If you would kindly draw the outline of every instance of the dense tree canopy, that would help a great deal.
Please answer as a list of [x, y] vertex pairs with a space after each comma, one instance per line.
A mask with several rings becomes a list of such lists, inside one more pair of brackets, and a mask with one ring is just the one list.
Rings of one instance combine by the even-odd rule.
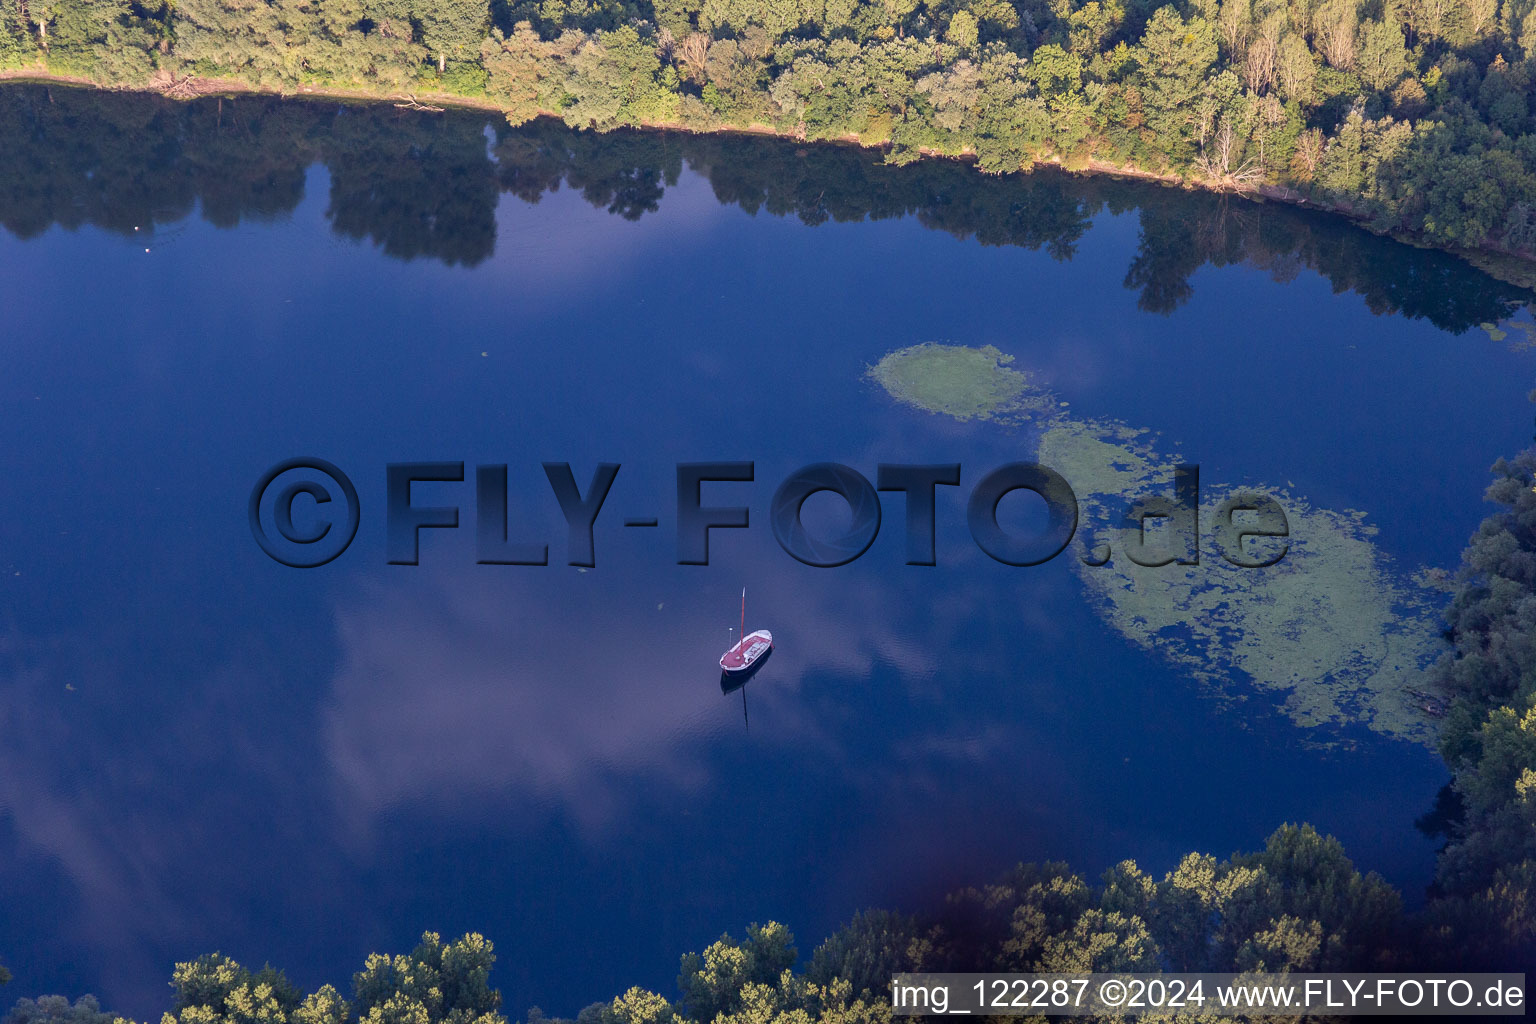
[[[527, 1024], [893, 1024], [888, 992], [891, 974], [906, 971], [1383, 971], [1415, 969], [1435, 936], [1422, 920], [1405, 917], [1398, 894], [1376, 876], [1357, 871], [1336, 841], [1302, 825], [1277, 829], [1262, 850], [1224, 860], [1192, 852], [1159, 879], [1125, 860], [1092, 885], [1062, 864], [1022, 865], [988, 886], [955, 891], [937, 911], [914, 916], [876, 911], [861, 914], [817, 948], [800, 972], [794, 938], [782, 924], [750, 925], [740, 940], [725, 935], [702, 951], [682, 956], [675, 998], [638, 988], [586, 1008], [571, 1022], [552, 1021], [535, 1008], [526, 1013]], [[492, 945], [476, 934], [448, 944], [429, 932], [410, 955], [374, 955], [353, 978], [350, 1002], [330, 984], [304, 996], [271, 967], [255, 973], [216, 953], [177, 966], [173, 976], [174, 1002], [160, 1024], [504, 1024], [500, 994], [489, 985]], [[92, 1000], [47, 999], [20, 1002], [4, 1024], [108, 1024]]]
[[1536, 954], [1536, 449], [1529, 449], [1513, 459], [1495, 463], [1496, 480], [1486, 495], [1498, 507], [1474, 536], [1465, 557], [1450, 620], [1454, 651], [1437, 668], [1437, 684], [1454, 699], [1440, 741], [1443, 753], [1454, 774], [1448, 844], [1440, 857], [1437, 883], [1445, 898], [1439, 910], [1446, 935], [1487, 933], [1476, 922], [1495, 921], [1502, 940]]
[[103, 82], [142, 86], [195, 73], [284, 88], [310, 84], [481, 96], [501, 106], [515, 124], [547, 111], [579, 128], [668, 123], [698, 129], [760, 125], [808, 139], [854, 138], [886, 147], [887, 160], [906, 163], [924, 152], [972, 156], [988, 172], [1016, 171], [1042, 160], [1138, 168], [1226, 187], [1278, 186], [1294, 197], [1353, 212], [1380, 229], [1414, 233], [1435, 244], [1536, 254], [1536, 8], [1531, 0], [1198, 0], [1164, 4], [1143, 0], [304, 0], [31, 0], [0, 7], [0, 67], [38, 66]]
[[72, 1003], [64, 996], [50, 995], [34, 999], [20, 998], [3, 1018], [3, 1024], [113, 1024], [116, 1016], [102, 1010], [95, 996], [83, 995]]
[[353, 1001], [347, 1002], [331, 984], [304, 996], [280, 972], [268, 967], [254, 973], [217, 952], [177, 966], [172, 979], [175, 1000], [160, 1024], [507, 1024], [499, 1011], [501, 995], [489, 985], [489, 972], [495, 960], [491, 944], [474, 933], [448, 944], [429, 931], [412, 953], [395, 956], [374, 953], [352, 980]]

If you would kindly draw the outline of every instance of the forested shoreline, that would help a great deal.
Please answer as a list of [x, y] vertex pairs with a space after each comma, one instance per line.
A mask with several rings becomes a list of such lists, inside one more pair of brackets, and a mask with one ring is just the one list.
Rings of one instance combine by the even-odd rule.
[[[1485, 918], [1450, 919], [1442, 901], [1423, 915], [1406, 914], [1399, 894], [1376, 874], [1358, 872], [1337, 841], [1305, 825], [1278, 828], [1260, 851], [1224, 859], [1191, 853], [1160, 880], [1127, 859], [1092, 885], [1061, 862], [1020, 866], [992, 883], [952, 892], [939, 909], [916, 914], [877, 910], [861, 912], [802, 961], [792, 933], [780, 923], [751, 924], [739, 939], [726, 934], [700, 952], [682, 955], [673, 996], [638, 987], [584, 1008], [574, 1019], [547, 1018], [537, 1006], [524, 1008], [517, 1020], [537, 1024], [892, 1024], [889, 979], [904, 971], [1102, 972], [1133, 971], [1288, 972], [1520, 969], [1519, 951], [1502, 943]], [[172, 1003], [158, 1024], [507, 1024], [502, 993], [492, 986], [493, 946], [478, 933], [448, 943], [429, 932], [409, 955], [372, 954], [352, 979], [349, 996], [330, 983], [306, 995], [271, 965], [256, 972], [217, 952], [175, 966]], [[102, 1008], [94, 997], [18, 999], [2, 1024], [134, 1024]], [[1522, 896], [1479, 903], [1469, 914], [1512, 916]]]
[[899, 165], [926, 153], [970, 157], [987, 173], [1018, 171], [1049, 160], [1070, 169], [1122, 168], [1225, 189], [1257, 190], [1345, 212], [1381, 231], [1408, 235], [1438, 247], [1536, 254], [1536, 125], [1530, 103], [1536, 67], [1536, 0], [1196, 0], [1167, 6], [1159, 0], [290, 0], [12, 0], [0, 6], [0, 66], [188, 96], [211, 79], [214, 88], [348, 89], [371, 95], [432, 94], [492, 105], [517, 124], [545, 111], [580, 129], [663, 124], [698, 131], [761, 128], [807, 140], [848, 139], [883, 148], [885, 159]]

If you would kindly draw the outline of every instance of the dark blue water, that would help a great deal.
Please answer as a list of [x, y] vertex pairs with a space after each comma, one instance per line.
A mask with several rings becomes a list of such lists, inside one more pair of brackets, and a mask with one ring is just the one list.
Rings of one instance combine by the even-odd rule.
[[[1071, 259], [933, 230], [918, 216], [815, 225], [718, 201], [722, 185], [688, 166], [637, 221], [613, 215], [572, 188], [494, 205], [494, 250], [452, 265], [337, 235], [332, 172], [317, 164], [288, 186], [298, 204], [222, 227], [174, 208], [138, 233], [104, 218], [0, 237], [0, 477], [0, 960], [16, 974], [10, 994], [92, 991], [121, 1013], [158, 1013], [173, 963], [216, 948], [254, 966], [270, 960], [303, 986], [345, 981], [371, 950], [407, 950], [422, 930], [482, 931], [496, 943], [509, 1016], [533, 1004], [564, 1015], [637, 984], [670, 992], [679, 955], [754, 920], [785, 920], [808, 950], [861, 906], [918, 907], [1024, 859], [1065, 859], [1091, 875], [1128, 856], [1161, 874], [1184, 852], [1253, 849], [1282, 821], [1310, 820], [1417, 900], [1432, 872], [1434, 846], [1412, 827], [1447, 777], [1433, 751], [1356, 729], [1301, 730], [1259, 698], [1235, 708], [1209, 700], [1180, 670], [1109, 628], [1064, 559], [1026, 570], [991, 562], [968, 538], [963, 490], [940, 492], [937, 568], [904, 566], [899, 498], [869, 553], [837, 570], [803, 567], [777, 547], [765, 515], [776, 484], [806, 462], [962, 462], [968, 479], [1031, 453], [1026, 432], [901, 407], [863, 375], [887, 351], [927, 341], [998, 346], [1072, 403], [1073, 413], [1157, 429], [1216, 481], [1288, 481], [1318, 505], [1364, 510], [1399, 567], [1452, 566], [1479, 519], [1488, 463], [1528, 439], [1534, 356], [1476, 331], [1385, 311], [1308, 265], [1283, 274], [1248, 256], [1195, 265], [1176, 309], [1149, 313], [1125, 279], [1145, 229], [1134, 202], [1096, 210]], [[385, 464], [412, 459], [509, 464], [513, 535], [550, 543], [549, 567], [476, 565], [473, 482], [417, 485], [415, 503], [459, 505], [461, 529], [424, 531], [418, 567], [385, 564]], [[270, 561], [253, 541], [244, 510], [253, 483], [276, 461], [309, 453], [334, 461], [357, 482], [363, 514], [355, 543], [330, 565], [305, 572]], [[754, 484], [709, 484], [708, 503], [751, 505], [752, 527], [713, 534], [709, 567], [675, 565], [674, 464], [707, 459], [755, 461]], [[539, 463], [569, 461], [583, 489], [598, 461], [623, 465], [596, 529], [596, 567], [565, 566], [565, 528]], [[779, 649], [741, 698], [721, 696], [715, 665], [748, 586], [748, 628], [771, 627]], [[1214, 199], [1148, 196], [1210, 221]], [[624, 529], [625, 516], [657, 516], [658, 529]]]

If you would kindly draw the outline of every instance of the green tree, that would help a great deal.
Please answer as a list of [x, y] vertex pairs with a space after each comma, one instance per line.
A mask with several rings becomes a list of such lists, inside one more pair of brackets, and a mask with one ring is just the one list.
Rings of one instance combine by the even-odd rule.
[[1199, 100], [1205, 89], [1206, 78], [1217, 61], [1217, 43], [1211, 26], [1201, 18], [1184, 19], [1173, 6], [1158, 8], [1149, 21], [1135, 55], [1139, 67], [1147, 127], [1159, 140], [1166, 153], [1180, 163], [1186, 163], [1194, 157], [1199, 121]]
[[766, 925], [749, 925], [745, 941], [738, 943], [726, 935], [705, 949], [702, 954], [690, 953], [682, 957], [678, 982], [689, 1016], [698, 1021], [712, 1021], [721, 1015], [739, 1012], [744, 1005], [746, 989], [751, 986], [772, 986], [795, 962], [797, 955], [792, 936], [783, 925], [771, 921]]
[[489, 986], [489, 973], [495, 959], [491, 943], [476, 933], [445, 945], [437, 933], [427, 932], [412, 953], [393, 957], [381, 954], [370, 955], [363, 970], [354, 976], [355, 1014], [359, 1021], [376, 1024], [506, 1024], [500, 1013], [501, 994]]
[[1295, 32], [1288, 32], [1282, 36], [1276, 58], [1276, 73], [1281, 90], [1286, 99], [1301, 103], [1312, 101], [1317, 73], [1317, 61], [1303, 37]]
[[102, 1011], [98, 1000], [91, 994], [80, 996], [72, 1005], [66, 997], [57, 995], [46, 995], [35, 999], [23, 998], [17, 1001], [10, 1010], [0, 1021], [4, 1024], [113, 1024], [114, 1015]]
[[670, 66], [664, 68], [652, 40], [642, 37], [634, 27], [626, 25], [614, 31], [601, 33], [583, 43], [570, 62], [570, 73], [566, 86], [570, 101], [563, 111], [564, 120], [573, 126], [608, 130], [623, 124], [652, 123], [673, 118], [677, 109], [677, 95], [673, 89], [676, 74]]
[[945, 36], [948, 41], [965, 50], [973, 49], [976, 45], [979, 37], [979, 28], [975, 17], [968, 11], [962, 10], [956, 12], [951, 18]]
[[825, 987], [840, 978], [849, 984], [851, 993], [869, 999], [883, 992], [895, 973], [924, 970], [934, 955], [934, 935], [920, 927], [916, 919], [886, 910], [866, 910], [858, 914], [815, 950], [806, 971], [807, 982]]
[[1153, 971], [1161, 968], [1160, 952], [1145, 923], [1138, 917], [1094, 909], [1082, 914], [1068, 932], [1047, 938], [1038, 966], [1039, 971], [1051, 973], [1090, 972]]
[[460, 61], [477, 59], [481, 43], [485, 36], [490, 19], [488, 0], [430, 0], [417, 7], [417, 17], [421, 25], [423, 42], [437, 60], [439, 72], [444, 72], [450, 59]]
[[487, 73], [486, 94], [499, 103], [509, 123], [516, 125], [526, 122], [544, 110], [559, 109], [566, 97], [565, 82], [569, 71], [570, 61], [582, 41], [580, 33], [566, 33], [557, 41], [545, 42], [528, 21], [518, 22], [511, 35], [503, 35], [499, 29], [481, 44], [481, 62]]
[[172, 981], [174, 995], [171, 1012], [164, 1015], [161, 1024], [286, 1024], [290, 1014], [301, 1002], [301, 996], [281, 972], [269, 967], [253, 973], [227, 957], [215, 952], [175, 966]]
[[1362, 30], [1357, 65], [1361, 78], [1367, 86], [1378, 91], [1387, 91], [1406, 74], [1408, 58], [1402, 29], [1393, 19], [1368, 21]]
[[1106, 41], [1120, 30], [1125, 20], [1125, 9], [1120, 0], [1089, 0], [1068, 15], [1070, 45], [1073, 52], [1087, 56], [1096, 55], [1103, 49]]

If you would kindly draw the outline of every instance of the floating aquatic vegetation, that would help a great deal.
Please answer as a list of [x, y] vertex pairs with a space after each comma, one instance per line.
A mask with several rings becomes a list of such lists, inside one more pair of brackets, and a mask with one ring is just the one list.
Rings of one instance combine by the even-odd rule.
[[1516, 319], [1512, 317], [1496, 322], [1484, 322], [1479, 325], [1494, 342], [1502, 342], [1510, 339], [1512, 333], [1517, 336], [1509, 342], [1509, 347], [1514, 351], [1524, 351], [1536, 347], [1536, 321]]
[[[1316, 508], [1303, 498], [1274, 487], [1255, 488], [1275, 498], [1286, 512], [1290, 534], [1284, 559], [1263, 569], [1239, 568], [1216, 556], [1206, 542], [1198, 565], [1140, 566], [1125, 556], [1118, 522], [1131, 500], [1148, 494], [1171, 494], [1175, 459], [1158, 453], [1146, 439], [1116, 423], [1061, 421], [1045, 433], [1038, 458], [1071, 481], [1080, 503], [1079, 553], [1107, 542], [1113, 552], [1109, 564], [1092, 567], [1076, 556], [1072, 562], [1102, 616], [1123, 635], [1181, 665], [1188, 674], [1224, 696], [1243, 697], [1242, 683], [1280, 698], [1280, 709], [1299, 726], [1360, 722], [1376, 731], [1403, 738], [1432, 742], [1433, 699], [1418, 691], [1425, 671], [1441, 652], [1438, 611], [1445, 598], [1426, 579], [1401, 574], [1372, 540], [1375, 531], [1362, 512]], [[1204, 486], [1199, 521], [1205, 531], [1232, 489]], [[1258, 544], [1275, 545], [1283, 541], [1259, 538]]]
[[[1239, 568], [1216, 556], [1205, 540], [1198, 565], [1140, 566], [1126, 557], [1120, 522], [1131, 502], [1150, 495], [1172, 495], [1176, 457], [1158, 449], [1153, 435], [1113, 420], [1075, 420], [1055, 404], [1054, 396], [988, 349], [963, 349], [947, 358], [932, 350], [954, 347], [929, 344], [899, 351], [882, 360], [918, 351], [919, 357], [898, 359], [903, 389], [892, 396], [937, 412], [995, 406], [998, 393], [1010, 388], [1009, 407], [1039, 411], [1045, 420], [1037, 460], [1061, 473], [1071, 483], [1080, 505], [1078, 539], [1061, 557], [1069, 558], [1101, 616], [1126, 638], [1175, 662], [1214, 693], [1236, 701], [1256, 692], [1273, 694], [1284, 713], [1300, 726], [1357, 723], [1393, 736], [1432, 743], [1437, 701], [1421, 691], [1426, 668], [1442, 653], [1438, 612], [1446, 597], [1433, 572], [1403, 573], [1375, 543], [1364, 513], [1317, 508], [1289, 488], [1257, 487], [1280, 502], [1289, 523], [1286, 555], [1278, 564], [1260, 569]], [[1234, 491], [1202, 480], [1200, 527], [1207, 534], [1218, 507]], [[929, 366], [939, 367], [945, 379], [929, 389], [909, 377]], [[968, 377], [980, 381], [980, 394], [971, 399], [954, 393]], [[1087, 555], [1109, 545], [1108, 564], [1088, 564]], [[1258, 538], [1249, 543], [1278, 544], [1278, 540]]]
[[989, 345], [977, 348], [936, 343], [923, 343], [888, 353], [866, 373], [897, 400], [920, 409], [964, 420], [1013, 421], [1026, 415], [1052, 410], [1049, 396], [1035, 386], [1030, 374], [1011, 367], [1014, 358]]

